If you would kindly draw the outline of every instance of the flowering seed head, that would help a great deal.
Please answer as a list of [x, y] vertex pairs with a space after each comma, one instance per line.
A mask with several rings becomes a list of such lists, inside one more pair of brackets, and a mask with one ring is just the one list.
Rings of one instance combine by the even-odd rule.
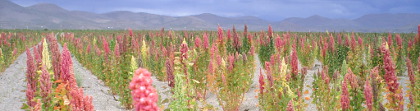
[[296, 49], [296, 45], [294, 44], [293, 43], [293, 48], [291, 56], [291, 60], [292, 72], [293, 76], [297, 76], [298, 72], [298, 58]]
[[350, 101], [349, 96], [349, 91], [348, 93], [346, 78], [342, 83], [342, 87], [341, 102], [341, 106], [343, 111], [349, 109], [349, 105]]
[[263, 95], [265, 82], [264, 81], [264, 77], [262, 73], [262, 69], [260, 68], [259, 82], [260, 90], [260, 94]]
[[218, 29], [218, 39], [220, 42], [223, 41], [223, 30], [220, 26], [219, 24]]
[[415, 84], [415, 80], [413, 68], [411, 60], [408, 58], [406, 58], [406, 62], [407, 70], [409, 78], [411, 85], [414, 85]]
[[63, 48], [62, 56], [61, 61], [61, 74], [60, 76], [62, 80], [69, 83], [71, 88], [76, 86], [77, 88], [77, 84], [75, 78], [74, 79], [73, 68], [72, 61], [70, 51], [68, 49], [66, 43]]
[[188, 52], [187, 54], [188, 50], [188, 45], [186, 41], [184, 40], [186, 39], [184, 39], [180, 47], [181, 57], [183, 59], [189, 58], [188, 57]]
[[273, 30], [270, 24], [268, 27], [268, 35], [271, 39], [273, 36]]
[[120, 48], [118, 42], [116, 42], [114, 49], [114, 53], [115, 57], [119, 58], [120, 56]]
[[51, 61], [49, 57], [48, 44], [46, 39], [44, 39], [43, 42], [42, 58], [42, 64], [46, 66], [47, 69], [51, 69]]
[[51, 92], [52, 84], [50, 80], [50, 75], [45, 66], [43, 64], [42, 67], [42, 73], [40, 81], [41, 90], [41, 94], [43, 101], [44, 102], [48, 103], [50, 100], [50, 98], [48, 97]]
[[131, 28], [128, 29], [129, 33], [129, 36], [133, 36], [133, 32]]
[[209, 47], [209, 40], [206, 32], [205, 34], [204, 32], [203, 37], [203, 44], [202, 44], [204, 49], [208, 49]]
[[401, 47], [402, 47], [402, 39], [399, 34], [396, 34], [396, 41], [398, 46]]
[[102, 43], [103, 47], [104, 51], [105, 49], [105, 53], [107, 56], [110, 52], [109, 44], [105, 38], [103, 38], [103, 45]]
[[195, 40], [195, 46], [196, 48], [200, 48], [200, 47], [202, 43], [200, 42], [202, 42], [200, 38], [198, 37], [196, 37]]
[[129, 87], [131, 90], [131, 92], [133, 100], [133, 104], [136, 111], [158, 111], [159, 109], [158, 105], [157, 107], [158, 95], [155, 89], [152, 85], [151, 73], [147, 70], [142, 68], [138, 68], [134, 73], [134, 76], [131, 82], [130, 83]]
[[29, 84], [30, 89], [35, 89], [36, 81], [35, 82], [36, 69], [35, 69], [36, 67], [34, 63], [34, 60], [29, 50], [29, 49], [26, 50], [27, 58], [27, 63], [26, 61], [27, 65], [26, 76], [28, 84]]
[[288, 103], [286, 111], [294, 111], [293, 104], [293, 100], [291, 99]]
[[369, 82], [370, 79], [366, 79], [365, 85], [364, 88], [364, 94], [366, 102], [366, 106], [368, 107], [369, 111], [372, 111], [373, 99], [373, 94], [371, 84]]
[[395, 66], [392, 60], [392, 58], [390, 54], [389, 48], [387, 44], [388, 43], [384, 43], [381, 48], [381, 52], [383, 53], [383, 60], [385, 71], [385, 73], [384, 78], [388, 86], [389, 91], [395, 93], [398, 88], [399, 84], [397, 80], [397, 78], [395, 72]]

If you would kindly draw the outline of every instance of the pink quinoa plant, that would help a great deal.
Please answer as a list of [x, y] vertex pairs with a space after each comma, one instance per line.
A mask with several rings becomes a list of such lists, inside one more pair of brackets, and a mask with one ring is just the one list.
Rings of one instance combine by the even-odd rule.
[[48, 97], [51, 93], [52, 92], [51, 87], [52, 89], [52, 84], [50, 79], [50, 75], [45, 66], [46, 65], [42, 65], [42, 72], [40, 80], [40, 85], [41, 91], [42, 101], [45, 103], [49, 103], [50, 99], [51, 101], [50, 97]]
[[347, 47], [351, 47], [350, 44], [349, 36], [347, 35], [345, 35], [345, 44]]
[[335, 41], [333, 36], [332, 35], [331, 33], [330, 35], [329, 42], [330, 50], [333, 52], [335, 52]]
[[212, 74], [215, 72], [213, 64], [213, 60], [210, 60], [208, 65], [207, 72], [207, 73]]
[[94, 111], [94, 108], [92, 102], [92, 97], [90, 96], [84, 96], [83, 89], [76, 86], [76, 87], [71, 89], [70, 92], [71, 99], [70, 100], [70, 104], [71, 110], [76, 111]]
[[260, 67], [259, 81], [260, 90], [260, 94], [263, 95], [264, 91], [264, 87], [265, 83], [264, 81], [264, 77], [262, 73], [262, 69]]
[[61, 72], [60, 79], [68, 83], [69, 83], [70, 87], [72, 87], [77, 86], [77, 85], [76, 81], [74, 77], [73, 70], [72, 61], [70, 52], [67, 47], [67, 44], [65, 44], [63, 48], [61, 61]]
[[241, 42], [239, 41], [240, 39], [236, 31], [235, 27], [233, 27], [233, 45], [235, 49], [236, 47], [236, 50], [240, 50], [239, 49], [241, 45]]
[[292, 47], [293, 47], [293, 48], [291, 56], [291, 60], [292, 72], [292, 76], [295, 78], [298, 74], [298, 57], [296, 49], [296, 45], [294, 43]]
[[358, 37], [358, 44], [359, 46], [363, 46], [363, 39], [360, 37]]
[[418, 26], [418, 33], [420, 37], [420, 23]]
[[273, 30], [270, 24], [268, 27], [268, 35], [270, 39], [273, 37]]
[[392, 35], [389, 31], [388, 36], [388, 40], [387, 38], [388, 42], [387, 40], [388, 44], [388, 45], [392, 46], [393, 44]]
[[391, 53], [388, 48], [386, 44], [383, 44], [381, 48], [381, 51], [383, 54], [384, 55], [383, 60], [385, 70], [385, 74], [384, 77], [386, 82], [388, 86], [388, 88], [391, 92], [395, 93], [398, 88], [399, 84], [397, 80], [397, 78], [395, 72], [395, 66], [392, 60]]
[[114, 50], [114, 54], [116, 58], [119, 58], [120, 56], [120, 48], [118, 44], [115, 44]]
[[369, 79], [366, 79], [366, 81], [364, 87], [364, 94], [366, 102], [366, 106], [367, 106], [369, 111], [372, 111], [373, 100], [373, 96], [372, 87], [370, 83], [369, 84]]
[[94, 49], [95, 47], [95, 52], [97, 56], [101, 56], [102, 54], [102, 52], [95, 44]]
[[181, 44], [180, 49], [181, 55], [181, 59], [185, 59], [188, 58], [188, 53], [187, 53], [189, 49], [188, 48], [187, 42], [186, 44], [185, 42]]
[[351, 44], [350, 45], [352, 50], [354, 50], [357, 44], [356, 43], [355, 35], [353, 31], [352, 33], [351, 38]]
[[274, 84], [274, 81], [272, 75], [271, 68], [271, 64], [269, 62], [265, 62], [265, 66], [267, 78], [270, 85], [270, 88], [272, 88]]
[[133, 32], [131, 28], [128, 29], [129, 33], [129, 36], [133, 36]]
[[344, 79], [344, 81], [342, 83], [342, 87], [341, 102], [341, 107], [343, 111], [348, 110], [350, 106], [349, 92], [348, 91], [346, 79]]
[[231, 36], [232, 37], [230, 29], [228, 29], [227, 32], [227, 39], [230, 40], [231, 40]]
[[218, 36], [218, 41], [221, 42], [223, 41], [223, 30], [219, 25], [218, 28], [218, 34], [217, 32]]
[[[409, 76], [410, 84], [411, 88], [414, 88], [415, 86], [415, 77], [413, 69], [411, 60], [408, 58], [406, 58], [406, 63], [408, 75]], [[413, 104], [414, 102], [413, 98], [413, 94], [410, 92], [409, 96], [410, 104]]]
[[321, 72], [321, 77], [324, 81], [326, 85], [328, 85], [330, 81], [330, 79], [328, 75], [328, 68], [326, 67], [325, 66]]
[[39, 50], [41, 49], [36, 46], [34, 46], [33, 51], [34, 56], [36, 63], [35, 61], [36, 66], [37, 66], [42, 63], [42, 59], [41, 54]]
[[328, 48], [328, 44], [324, 41], [321, 41], [323, 46], [322, 47], [321, 51], [322, 51], [321, 55], [322, 57], [326, 57], [327, 52]]
[[342, 42], [342, 36], [340, 35], [339, 34], [337, 40], [339, 45], [343, 45]]
[[27, 83], [26, 98], [27, 96], [27, 105], [31, 107], [34, 107], [36, 103], [35, 102], [34, 100], [33, 100], [35, 96], [34, 91], [35, 93], [35, 89], [33, 89], [31, 88], [31, 84], [29, 83]]
[[253, 46], [251, 46], [250, 51], [251, 55], [254, 55], [255, 53], [255, 47]]
[[27, 58], [27, 69], [26, 74], [27, 82], [29, 86], [28, 89], [34, 89], [36, 88], [35, 84], [36, 86], [36, 76], [35, 78], [36, 72], [35, 73], [36, 69], [36, 66], [35, 66], [33, 58], [29, 50], [29, 49], [26, 50]]
[[293, 100], [290, 100], [288, 103], [286, 111], [294, 111], [293, 104]]
[[235, 57], [236, 56], [230, 55], [228, 57], [228, 64], [229, 62], [228, 68], [231, 72], [232, 71], [234, 67]]
[[105, 52], [106, 57], [110, 52], [109, 44], [105, 38], [101, 39], [103, 40], [103, 44], [102, 45]]
[[391, 108], [395, 110], [403, 110], [403, 103], [400, 101], [403, 101], [403, 99], [401, 91], [399, 88], [399, 85], [396, 74], [395, 73], [395, 66], [390, 55], [389, 47], [388, 46], [385, 41], [381, 48], [381, 52], [383, 53], [383, 61], [385, 72], [384, 78], [386, 82], [388, 90], [392, 93], [388, 96], [389, 103], [391, 104]]
[[165, 65], [166, 63], [165, 67], [166, 65], [166, 69], [168, 85], [173, 88], [175, 84], [174, 77], [174, 65], [173, 60], [169, 58], [168, 60], [167, 58]]
[[17, 48], [16, 47], [13, 49], [12, 56], [16, 56], [17, 54]]
[[399, 34], [396, 34], [396, 41], [399, 48], [403, 47], [402, 46], [402, 39]]
[[87, 47], [86, 45], [86, 52], [84, 53], [90, 53], [91, 49], [91, 45], [89, 43]]
[[418, 26], [418, 34], [417, 32], [419, 38], [420, 36], [420, 23]]
[[35, 102], [35, 107], [34, 105], [33, 109], [30, 110], [32, 111], [42, 111], [42, 104], [40, 99], [36, 99]]
[[202, 44], [204, 49], [208, 49], [209, 47], [209, 40], [206, 32], [205, 34], [204, 32], [203, 37], [203, 44]]
[[414, 85], [415, 83], [415, 77], [412, 64], [411, 60], [408, 58], [406, 58], [406, 62], [407, 70], [409, 78], [411, 85]]
[[202, 42], [200, 38], [198, 37], [196, 37], [195, 40], [195, 46], [196, 48], [200, 48], [200, 46], [202, 43], [200, 42]]
[[346, 80], [351, 84], [349, 85], [353, 88], [358, 88], [359, 87], [357, 77], [352, 71], [349, 67], [348, 70], [345, 76], [345, 80]]
[[158, 111], [159, 109], [158, 105], [157, 107], [158, 95], [155, 89], [152, 85], [151, 73], [147, 70], [142, 68], [138, 68], [134, 73], [134, 76], [131, 82], [130, 83], [129, 87], [131, 90], [132, 97], [133, 99], [133, 103], [135, 110], [136, 111]]

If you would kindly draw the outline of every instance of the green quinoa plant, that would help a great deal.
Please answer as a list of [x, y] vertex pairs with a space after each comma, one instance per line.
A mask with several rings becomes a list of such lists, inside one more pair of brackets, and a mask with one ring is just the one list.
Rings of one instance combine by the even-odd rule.
[[328, 76], [328, 67], [324, 67], [321, 72], [318, 72], [318, 73], [314, 75], [314, 82], [312, 83], [313, 85], [314, 91], [311, 96], [313, 99], [313, 103], [315, 103], [318, 110], [324, 110], [329, 111], [336, 110], [340, 105], [339, 106], [340, 97], [339, 99], [340, 91], [341, 87], [337, 87], [341, 84], [337, 84], [343, 81], [331, 81], [330, 76]]

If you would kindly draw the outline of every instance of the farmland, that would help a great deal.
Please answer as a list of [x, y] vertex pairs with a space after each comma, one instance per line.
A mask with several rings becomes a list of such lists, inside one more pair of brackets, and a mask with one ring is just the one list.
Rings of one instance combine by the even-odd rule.
[[[420, 24], [417, 33], [373, 33], [339, 32], [275, 32], [270, 25], [265, 31], [249, 31], [246, 25], [240, 29], [234, 26], [230, 28], [215, 27], [216, 31], [178, 31], [162, 29], [158, 30], [77, 30], [43, 31], [21, 30], [0, 30], [0, 88], [13, 88], [21, 101], [12, 106], [8, 106], [2, 101], [13, 100], [5, 96], [15, 94], [7, 91], [1, 92], [0, 105], [9, 110], [14, 108], [26, 110], [158, 110], [223, 110], [227, 111], [244, 110], [285, 110], [289, 111], [320, 110], [420, 110], [420, 56]], [[19, 81], [14, 86], [11, 81]], [[117, 109], [106, 108], [112, 106]]]

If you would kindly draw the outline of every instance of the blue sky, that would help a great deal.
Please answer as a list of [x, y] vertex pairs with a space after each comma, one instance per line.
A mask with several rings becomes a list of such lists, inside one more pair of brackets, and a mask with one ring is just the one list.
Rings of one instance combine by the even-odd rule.
[[103, 13], [113, 11], [121, 11], [144, 12], [163, 15], [176, 16], [196, 15], [203, 13], [212, 13], [218, 15], [227, 17], [246, 16], [254, 16], [271, 21], [279, 21], [285, 18], [292, 17], [308, 17], [314, 15], [318, 15], [331, 18], [343, 18], [354, 19], [366, 14], [377, 13], [420, 13], [420, 0], [11, 0], [11, 1], [23, 6], [28, 6], [40, 3], [52, 3], [69, 10], [78, 10], [99, 13]]

